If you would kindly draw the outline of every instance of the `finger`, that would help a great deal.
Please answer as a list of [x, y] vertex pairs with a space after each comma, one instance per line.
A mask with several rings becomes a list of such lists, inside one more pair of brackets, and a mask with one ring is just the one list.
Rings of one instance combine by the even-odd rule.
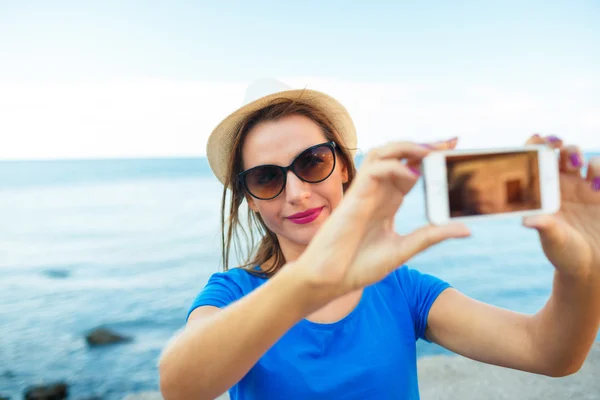
[[[458, 137], [454, 137], [447, 140], [429, 143], [425, 143], [421, 145], [433, 151], [451, 150], [455, 148], [458, 142]], [[412, 169], [419, 171], [421, 174], [421, 160], [408, 160], [407, 165]]]
[[544, 249], [552, 249], [550, 248], [560, 249], [564, 246], [568, 236], [568, 226], [566, 226], [557, 218], [551, 215], [536, 215], [534, 216], [528, 216], [523, 218], [523, 225], [526, 227], [532, 228], [537, 230], [540, 236], [541, 242]]
[[563, 141], [563, 140], [558, 137], [554, 135], [548, 135], [550, 136], [545, 136], [543, 139], [546, 144], [555, 149], [558, 149], [562, 147], [564, 142]]
[[549, 259], [553, 261], [554, 266], [565, 271], [571, 269], [573, 265], [582, 265], [588, 257], [581, 250], [581, 243], [582, 239], [580, 233], [573, 227], [554, 215], [538, 215], [523, 218], [523, 225], [537, 230], [539, 235], [541, 244], [544, 252]]
[[595, 156], [591, 158], [588, 164], [587, 178], [591, 183], [593, 190], [600, 193], [600, 157]]
[[452, 223], [450, 224], [437, 226], [433, 225], [429, 225], [418, 229], [408, 235], [403, 237], [398, 247], [399, 257], [405, 260], [409, 259], [428, 248], [445, 240], [455, 238], [462, 238], [470, 236], [470, 231], [464, 224], [458, 223]]
[[447, 140], [433, 143], [429, 143], [419, 144], [411, 142], [391, 142], [386, 145], [370, 151], [371, 157], [383, 159], [388, 158], [405, 158], [410, 159], [414, 162], [418, 163], [424, 157], [432, 151], [446, 150], [455, 148], [459, 138], [455, 137]]
[[458, 142], [458, 137], [454, 137], [449, 139], [435, 142], [431, 142], [422, 144], [424, 146], [432, 150], [440, 151], [441, 150], [450, 150], [455, 148]]
[[532, 135], [526, 142], [527, 145], [535, 145], [546, 144], [546, 141], [538, 134], [536, 133]]
[[419, 160], [421, 159], [431, 152], [431, 149], [425, 146], [411, 142], [392, 142], [380, 147], [376, 148], [370, 151], [367, 155], [367, 160], [396, 159], [404, 159], [411, 158], [409, 159]]
[[[527, 216], [523, 218], [523, 225], [527, 227], [532, 228], [544, 233], [548, 236], [550, 234], [554, 235], [555, 239], [559, 238], [559, 236], [562, 232], [559, 228], [559, 220], [551, 215], [534, 215], [532, 216]], [[562, 240], [557, 240], [554, 242], [561, 242]]]
[[577, 174], [581, 174], [581, 168], [584, 166], [583, 155], [581, 151], [578, 147], [574, 146], [565, 146], [560, 149], [560, 171], [566, 173]]
[[372, 177], [380, 181], [387, 181], [392, 183], [401, 193], [406, 194], [412, 189], [419, 178], [420, 174], [418, 170], [412, 169], [397, 159], [387, 159], [379, 161], [375, 164], [371, 166], [369, 172]]

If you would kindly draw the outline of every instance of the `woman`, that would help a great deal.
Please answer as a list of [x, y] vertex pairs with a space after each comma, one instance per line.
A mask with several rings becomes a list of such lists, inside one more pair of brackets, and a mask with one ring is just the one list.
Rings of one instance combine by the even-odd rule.
[[[468, 298], [439, 279], [403, 266], [411, 257], [441, 241], [470, 235], [465, 225], [425, 226], [404, 237], [394, 231], [394, 217], [404, 198], [418, 180], [420, 160], [431, 151], [456, 147], [456, 139], [427, 145], [401, 142], [374, 149], [366, 156], [359, 172], [355, 173], [352, 151], [356, 144], [355, 127], [345, 109], [334, 99], [317, 91], [270, 88], [270, 96], [256, 91], [276, 83], [261, 81], [247, 90], [253, 100], [226, 118], [212, 133], [206, 150], [210, 165], [224, 186], [223, 252], [226, 272], [214, 274], [192, 304], [185, 329], [166, 348], [160, 360], [160, 384], [165, 399], [212, 399], [229, 389], [233, 399], [417, 399], [416, 339], [424, 339], [479, 361], [550, 376], [563, 376], [579, 370], [596, 336], [600, 320], [600, 158], [591, 160], [586, 178], [580, 173], [583, 164], [580, 152], [557, 139], [532, 136], [529, 143], [546, 143], [561, 150], [562, 209], [556, 215], [525, 218], [524, 224], [539, 231], [544, 251], [556, 270], [552, 294], [546, 305], [535, 315], [524, 315], [490, 306]], [[228, 258], [243, 201], [248, 205], [249, 221], [258, 225], [261, 236], [258, 247], [242, 268], [227, 269]]]

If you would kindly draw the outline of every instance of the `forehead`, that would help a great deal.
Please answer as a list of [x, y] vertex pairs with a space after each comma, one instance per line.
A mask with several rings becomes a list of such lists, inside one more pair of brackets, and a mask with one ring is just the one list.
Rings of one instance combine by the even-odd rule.
[[248, 133], [242, 150], [243, 164], [243, 170], [264, 164], [287, 165], [301, 152], [309, 147], [327, 141], [320, 126], [307, 117], [299, 115], [291, 115], [276, 121], [269, 121], [258, 124]]

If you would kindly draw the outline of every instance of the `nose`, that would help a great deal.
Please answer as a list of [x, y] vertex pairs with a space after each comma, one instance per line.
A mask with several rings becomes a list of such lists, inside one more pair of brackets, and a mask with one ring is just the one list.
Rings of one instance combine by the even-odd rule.
[[310, 184], [299, 179], [292, 171], [288, 171], [287, 180], [285, 190], [286, 200], [291, 204], [299, 204], [306, 200], [310, 198], [311, 193], [310, 188]]

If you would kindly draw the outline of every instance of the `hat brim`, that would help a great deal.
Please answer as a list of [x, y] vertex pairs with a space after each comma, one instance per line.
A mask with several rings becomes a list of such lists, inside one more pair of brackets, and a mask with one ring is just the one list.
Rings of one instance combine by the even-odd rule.
[[348, 112], [342, 104], [332, 97], [322, 92], [306, 89], [294, 89], [275, 93], [265, 96], [247, 104], [230, 114], [217, 125], [209, 136], [206, 150], [210, 168], [221, 183], [225, 184], [228, 171], [228, 164], [233, 150], [234, 138], [243, 120], [249, 115], [269, 105], [276, 104], [278, 100], [299, 100], [323, 112], [332, 124], [343, 141], [342, 145], [349, 149], [354, 156], [357, 143], [355, 126]]

